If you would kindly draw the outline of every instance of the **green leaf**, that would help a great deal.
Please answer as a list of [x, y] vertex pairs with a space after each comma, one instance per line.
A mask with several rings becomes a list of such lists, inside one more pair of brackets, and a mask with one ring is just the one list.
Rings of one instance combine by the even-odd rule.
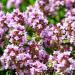
[[4, 54], [3, 53], [3, 49], [4, 50], [1, 46], [0, 49], [0, 55]]
[[72, 57], [75, 59], [75, 48], [73, 51], [72, 49], [71, 56]]
[[66, 8], [64, 6], [60, 6], [60, 8], [58, 10], [58, 15], [60, 18], [61, 19], [65, 17], [66, 10], [65, 12]]
[[25, 11], [27, 6], [28, 6], [27, 3], [23, 2], [25, 3], [21, 3], [20, 6], [20, 8], [21, 12]]
[[0, 75], [5, 75], [2, 73], [4, 72], [0, 70]]
[[34, 30], [31, 26], [27, 26], [26, 29], [26, 30], [28, 33], [28, 35], [32, 37], [34, 32]]
[[49, 48], [45, 48], [45, 50], [48, 54], [52, 54], [54, 52]]
[[30, 4], [33, 5], [36, 0], [29, 0]]
[[64, 39], [63, 42], [64, 43], [69, 43], [69, 40], [68, 39]]
[[7, 4], [7, 0], [1, 0], [2, 4], [5, 6]]
[[53, 75], [60, 75], [56, 72], [55, 71]]
[[6, 73], [6, 75], [10, 75], [8, 70]]
[[56, 24], [56, 21], [55, 16], [48, 16], [47, 18], [49, 22], [49, 24]]

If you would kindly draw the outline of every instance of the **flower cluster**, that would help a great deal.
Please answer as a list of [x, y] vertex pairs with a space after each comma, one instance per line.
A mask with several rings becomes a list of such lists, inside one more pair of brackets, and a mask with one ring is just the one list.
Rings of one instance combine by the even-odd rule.
[[23, 46], [26, 42], [27, 40], [27, 32], [26, 34], [24, 26], [19, 25], [14, 27], [17, 27], [15, 28], [11, 31], [9, 31], [9, 41], [15, 45]]
[[5, 39], [7, 38], [5, 36], [7, 35], [5, 34], [8, 30], [7, 24], [6, 21], [6, 16], [4, 12], [2, 11], [0, 11], [0, 45], [2, 46]]
[[75, 61], [70, 55], [71, 51], [63, 51], [65, 52], [58, 51], [54, 51], [53, 55], [54, 56], [50, 55], [49, 59], [48, 63], [49, 61], [48, 67], [54, 67], [55, 70], [62, 75], [74, 74], [73, 73], [74, 68], [75, 70]]
[[32, 28], [36, 29], [38, 31], [39, 30], [40, 31], [45, 28], [48, 23], [48, 21], [46, 17], [45, 17], [43, 13], [39, 8], [30, 6], [28, 7], [27, 8], [27, 9], [25, 13], [24, 14], [26, 21], [27, 24], [31, 26], [32, 26]]
[[59, 23], [58, 23], [55, 25], [51, 25], [47, 26], [44, 30], [43, 29], [40, 35], [44, 40], [46, 46], [50, 46], [55, 45], [53, 46], [58, 45], [59, 46], [63, 43], [70, 43], [75, 45], [75, 29], [74, 31], [75, 27], [75, 15], [74, 17], [75, 13], [75, 9], [71, 9], [73, 10], [67, 11], [67, 14], [65, 15], [65, 19], [64, 19]]
[[[13, 70], [15, 70], [16, 73], [14, 74], [19, 75], [46, 75], [51, 72], [47, 72], [52, 68], [53, 68], [54, 72], [60, 75], [74, 75], [75, 67], [75, 60], [74, 58], [75, 54], [72, 55], [73, 50], [74, 52], [75, 46], [75, 9], [74, 5], [75, 1], [73, 0], [37, 0], [33, 6], [28, 6], [26, 11], [22, 12], [20, 12], [19, 7], [18, 9], [20, 2], [21, 4], [21, 0], [8, 0], [7, 7], [10, 8], [10, 6], [13, 4], [11, 3], [15, 4], [16, 8], [13, 12], [9, 13], [4, 13], [1, 9], [0, 14], [0, 48], [3, 44], [4, 51], [2, 55], [1, 57], [0, 55], [0, 62], [1, 66], [0, 66], [2, 70], [8, 69]], [[56, 25], [52, 24], [49, 24], [48, 16], [55, 16], [55, 15], [60, 7], [60, 6], [64, 6], [67, 10], [66, 11], [65, 17], [58, 23]], [[49, 50], [50, 54], [47, 52], [45, 52]], [[32, 35], [32, 33], [31, 30], [34, 30]], [[5, 46], [6, 41], [8, 42]], [[32, 29], [28, 29], [29, 28], [30, 28]]]
[[59, 8], [60, 6], [64, 6], [64, 0], [45, 0], [47, 1], [43, 0], [37, 0], [35, 4], [35, 6], [40, 8], [44, 13], [46, 15], [52, 15], [56, 14], [56, 12]]
[[70, 9], [74, 7], [75, 7], [75, 3], [74, 5], [75, 1], [73, 0], [64, 0], [66, 8]]
[[16, 28], [14, 27], [18, 25], [16, 24], [24, 25], [25, 23], [23, 13], [21, 13], [19, 9], [15, 9], [12, 13], [6, 13], [6, 21], [8, 25], [9, 29], [11, 27]]
[[7, 46], [5, 50], [4, 49], [4, 54], [3, 55], [0, 59], [0, 60], [2, 64], [2, 69], [14, 69], [12, 70], [16, 69], [17, 74], [22, 75], [20, 74], [22, 71], [23, 75], [28, 74], [29, 75], [30, 72], [30, 75], [34, 75], [36, 73], [41, 73], [47, 70], [47, 68], [46, 64], [48, 60], [48, 55], [43, 49], [41, 46], [35, 43], [31, 42], [29, 42], [29, 46], [26, 48], [20, 47], [13, 44]]

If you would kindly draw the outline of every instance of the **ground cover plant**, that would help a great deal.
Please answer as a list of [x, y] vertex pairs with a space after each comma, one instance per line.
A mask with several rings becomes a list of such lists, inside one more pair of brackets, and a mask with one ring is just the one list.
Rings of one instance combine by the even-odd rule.
[[0, 75], [75, 75], [75, 1], [73, 0], [1, 0], [0, 3]]

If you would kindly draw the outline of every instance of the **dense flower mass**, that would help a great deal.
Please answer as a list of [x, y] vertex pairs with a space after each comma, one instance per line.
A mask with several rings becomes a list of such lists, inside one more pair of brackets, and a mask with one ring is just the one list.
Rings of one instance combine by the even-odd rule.
[[5, 39], [7, 38], [5, 36], [7, 35], [5, 34], [8, 30], [8, 29], [6, 21], [6, 16], [4, 12], [2, 11], [0, 11], [0, 46], [2, 46], [4, 42]]
[[24, 15], [26, 19], [26, 23], [30, 25], [31, 27], [32, 25], [32, 28], [36, 29], [38, 31], [39, 30], [40, 31], [45, 28], [48, 23], [48, 21], [46, 17], [45, 17], [43, 13], [39, 8], [30, 6], [28, 7], [27, 8], [27, 9], [25, 13], [24, 14]]
[[25, 24], [24, 20], [23, 13], [21, 13], [19, 9], [14, 10], [12, 13], [7, 13], [6, 16], [6, 20], [8, 24], [8, 27], [15, 27], [15, 25], [20, 24], [20, 25], [24, 25]]
[[44, 13], [46, 15], [52, 15], [56, 14], [56, 12], [59, 8], [59, 6], [64, 6], [64, 0], [45, 0], [47, 1], [43, 0], [37, 0], [35, 4], [35, 6], [40, 8]]
[[[5, 13], [1, 10], [0, 11], [0, 49], [3, 49], [3, 52], [0, 56], [0, 70], [8, 70], [15, 71], [15, 74], [18, 75], [75, 75], [75, 1], [73, 0], [36, 0], [35, 4], [27, 7], [26, 11], [22, 12], [19, 9], [19, 7], [20, 3], [24, 0], [8, 0], [7, 5], [8, 9], [9, 8], [13, 5], [15, 5], [16, 10], [15, 8], [10, 14], [9, 12]], [[65, 10], [65, 14], [63, 19], [61, 18], [60, 22], [59, 22], [55, 24], [50, 23], [49, 21], [51, 18], [48, 20], [48, 17], [54, 17], [56, 18], [58, 11], [61, 8], [59, 7], [63, 8], [64, 6]], [[9, 73], [7, 71], [7, 73], [6, 75]]]
[[48, 55], [43, 49], [40, 45], [36, 44], [37, 43], [30, 42], [29, 45], [29, 47], [25, 48], [14, 45], [15, 44], [8, 45], [4, 51], [4, 53], [2, 57], [0, 59], [3, 67], [1, 68], [4, 69], [16, 69], [17, 73], [20, 75], [20, 71], [24, 72], [23, 73], [23, 75], [30, 73], [30, 75], [34, 75], [36, 73], [34, 72], [40, 73], [47, 70], [47, 68], [46, 64], [48, 60]]
[[75, 15], [74, 17], [75, 13], [75, 9], [73, 9], [66, 12], [68, 13], [65, 15], [65, 19], [64, 19], [59, 23], [58, 23], [55, 25], [51, 25], [47, 26], [44, 30], [43, 29], [40, 35], [44, 40], [44, 41], [46, 45], [46, 46], [51, 45], [51, 46], [54, 45], [58, 45], [58, 43], [60, 47], [60, 44], [65, 43], [66, 40], [68, 44], [69, 43], [70, 43], [75, 45], [75, 29], [74, 31], [75, 27]]
[[63, 75], [64, 74], [65, 75], [72, 74], [72, 72], [75, 68], [74, 63], [75, 65], [75, 60], [72, 60], [74, 59], [70, 57], [70, 53], [72, 52], [68, 51], [62, 52], [58, 51], [54, 51], [53, 55], [54, 56], [50, 55], [49, 60], [49, 65], [47, 66], [51, 67], [55, 67], [53, 68], [58, 72]]
[[21, 46], [25, 44], [27, 40], [27, 35], [24, 29], [24, 26], [18, 25], [14, 27], [17, 27], [13, 29], [14, 30], [9, 31], [9, 41], [14, 44]]

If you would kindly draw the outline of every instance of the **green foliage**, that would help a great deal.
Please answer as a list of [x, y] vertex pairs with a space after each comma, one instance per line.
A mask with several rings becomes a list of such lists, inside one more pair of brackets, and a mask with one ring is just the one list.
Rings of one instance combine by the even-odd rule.
[[55, 71], [53, 75], [60, 75], [56, 72]]
[[0, 75], [15, 75], [15, 71], [9, 70], [0, 70]]
[[46, 47], [45, 50], [48, 54], [52, 54], [53, 53], [52, 49]]
[[28, 35], [32, 37], [34, 32], [35, 32], [33, 28], [31, 26], [27, 26], [26, 29], [26, 30], [28, 34]]
[[71, 56], [75, 59], [75, 49], [71, 52]]
[[64, 39], [63, 42], [64, 43], [69, 43], [69, 40], [68, 39]]
[[53, 16], [48, 16], [49, 25], [50, 24], [56, 24], [62, 20], [64, 17], [65, 19], [65, 12], [66, 8], [63, 6], [64, 7], [60, 6], [61, 7], [57, 10], [57, 14]]
[[36, 0], [29, 0], [29, 2], [32, 6]]
[[3, 49], [4, 50], [1, 46], [0, 49], [0, 55], [4, 54], [3, 53]]

